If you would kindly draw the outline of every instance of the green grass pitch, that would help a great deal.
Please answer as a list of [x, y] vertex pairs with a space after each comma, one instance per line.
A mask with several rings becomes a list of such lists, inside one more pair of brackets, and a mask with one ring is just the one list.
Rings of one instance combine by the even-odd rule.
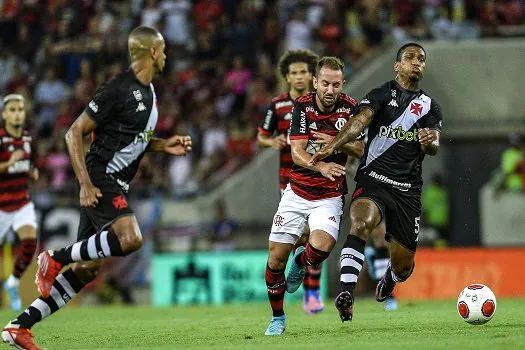
[[[326, 300], [326, 311], [318, 315], [307, 315], [303, 313], [301, 305], [297, 303], [286, 305], [287, 319], [286, 330], [283, 336], [277, 337], [263, 336], [270, 317], [269, 304], [249, 304], [218, 307], [198, 306], [165, 308], [112, 306], [108, 307], [67, 307], [34, 327], [33, 332], [40, 345], [48, 349], [360, 349], [448, 349], [525, 349], [525, 299], [499, 300], [494, 318], [487, 325], [473, 326], [461, 320], [455, 308], [455, 301], [420, 301], [411, 303], [401, 302], [399, 312], [384, 312], [381, 305], [370, 299], [357, 298], [353, 322], [341, 323], [331, 300]], [[0, 315], [6, 322], [15, 315], [4, 309]]]

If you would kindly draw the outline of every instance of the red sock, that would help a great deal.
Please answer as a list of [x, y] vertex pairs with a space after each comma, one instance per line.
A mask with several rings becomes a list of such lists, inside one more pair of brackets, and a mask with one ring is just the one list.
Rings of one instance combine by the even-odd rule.
[[330, 253], [319, 250], [313, 247], [309, 243], [305, 245], [305, 249], [303, 253], [299, 255], [296, 261], [300, 266], [316, 266], [321, 264], [325, 260], [326, 260]]
[[307, 266], [305, 276], [303, 281], [303, 285], [306, 291], [307, 290], [316, 290], [320, 288], [320, 278], [322, 269], [321, 266]]
[[283, 307], [286, 288], [284, 270], [278, 270], [272, 269], [267, 265], [266, 267], [265, 276], [267, 288], [268, 296], [273, 313], [273, 316], [276, 317], [284, 315]]
[[20, 278], [30, 264], [36, 250], [37, 244], [37, 240], [32, 238], [28, 239], [21, 240], [18, 246], [15, 250], [13, 274], [15, 277]]

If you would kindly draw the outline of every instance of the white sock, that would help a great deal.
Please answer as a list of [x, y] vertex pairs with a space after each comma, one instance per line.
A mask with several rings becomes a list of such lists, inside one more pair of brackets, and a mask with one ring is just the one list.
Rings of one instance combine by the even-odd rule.
[[10, 274], [6, 281], [6, 285], [9, 287], [18, 287], [20, 284], [20, 279], [16, 277], [12, 274]]

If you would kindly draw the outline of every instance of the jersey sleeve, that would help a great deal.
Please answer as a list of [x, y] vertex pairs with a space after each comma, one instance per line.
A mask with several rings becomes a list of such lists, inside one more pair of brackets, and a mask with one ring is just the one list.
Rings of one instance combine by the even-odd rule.
[[258, 131], [262, 134], [266, 136], [269, 136], [273, 134], [277, 127], [277, 119], [275, 109], [275, 105], [273, 102], [268, 109], [266, 113], [266, 115], [264, 119], [261, 123], [258, 128]]
[[366, 107], [370, 108], [373, 112], [375, 114], [380, 110], [383, 105], [384, 101], [383, 92], [384, 91], [382, 87], [378, 87], [369, 92], [365, 96], [358, 104], [356, 108], [356, 113], [360, 111], [362, 108]]
[[441, 106], [434, 100], [431, 101], [431, 106], [428, 114], [428, 118], [426, 118], [426, 122], [424, 126], [424, 127], [441, 131], [442, 127], [442, 119], [443, 119], [442, 115]]
[[309, 128], [307, 120], [307, 116], [303, 106], [298, 103], [294, 103], [292, 111], [292, 118], [290, 128], [290, 140], [303, 139], [309, 139]]
[[90, 116], [93, 121], [97, 124], [97, 126], [102, 124], [106, 122], [111, 114], [112, 110], [117, 98], [117, 90], [113, 84], [108, 83], [97, 90], [92, 100], [88, 104], [84, 110], [84, 112]]

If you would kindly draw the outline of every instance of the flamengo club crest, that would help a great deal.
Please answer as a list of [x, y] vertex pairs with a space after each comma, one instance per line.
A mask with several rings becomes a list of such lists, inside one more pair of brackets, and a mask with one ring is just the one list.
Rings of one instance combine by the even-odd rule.
[[338, 118], [338, 119], [335, 123], [335, 128], [339, 131], [343, 128], [346, 122], [346, 119], [342, 118]]

